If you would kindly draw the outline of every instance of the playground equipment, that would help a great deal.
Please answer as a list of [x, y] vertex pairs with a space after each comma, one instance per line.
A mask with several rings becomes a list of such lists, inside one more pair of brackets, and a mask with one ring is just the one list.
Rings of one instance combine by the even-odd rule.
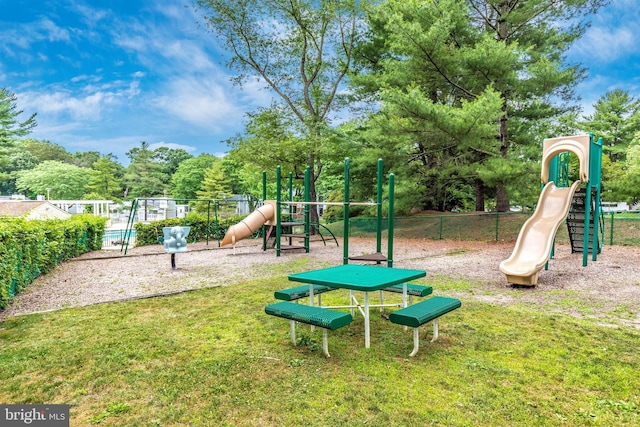
[[190, 227], [186, 226], [176, 226], [172, 227], [163, 227], [163, 235], [164, 239], [163, 244], [165, 251], [171, 255], [171, 263], [172, 269], [176, 269], [175, 254], [181, 252], [186, 252], [187, 239], [186, 239], [190, 231]]
[[[394, 173], [389, 174], [389, 187], [388, 244], [387, 257], [381, 253], [382, 221], [382, 197], [383, 163], [382, 159], [378, 159], [377, 180], [377, 193], [376, 202], [350, 202], [350, 159], [345, 157], [344, 164], [344, 202], [311, 202], [309, 194], [310, 172], [309, 166], [305, 170], [304, 202], [292, 202], [291, 174], [289, 174], [289, 201], [283, 201], [281, 197], [282, 187], [281, 166], [276, 167], [276, 200], [266, 200], [263, 206], [259, 208], [242, 221], [230, 227], [222, 241], [221, 246], [232, 244], [255, 233], [260, 227], [267, 226], [275, 230], [275, 240], [276, 256], [280, 256], [282, 250], [295, 249], [304, 249], [309, 253], [310, 220], [309, 207], [317, 205], [336, 205], [344, 207], [344, 230], [343, 243], [344, 251], [343, 263], [348, 264], [348, 260], [373, 261], [379, 264], [385, 260], [390, 268], [393, 262], [393, 249]], [[376, 254], [349, 257], [348, 253], [349, 223], [349, 206], [377, 206], [376, 235]], [[304, 206], [304, 221], [291, 222], [283, 221], [282, 214], [283, 206], [289, 206], [288, 214], [291, 215], [291, 208], [293, 204]], [[281, 245], [281, 237], [299, 237], [304, 239], [304, 246]], [[303, 226], [305, 231], [301, 234], [283, 233], [283, 228], [291, 228], [297, 226]], [[267, 250], [267, 239], [272, 230], [263, 233], [263, 250]], [[263, 172], [263, 200], [266, 199], [266, 172]], [[314, 224], [317, 228], [324, 227], [320, 224]]]
[[[141, 221], [147, 221], [147, 211], [149, 206], [153, 206], [157, 204], [166, 205], [170, 199], [164, 198], [135, 198], [132, 202], [131, 208], [129, 212], [126, 227], [125, 227], [123, 240], [120, 251], [126, 256], [128, 250], [129, 244], [132, 238], [135, 226], [136, 218], [140, 212], [145, 216]], [[174, 202], [180, 202], [188, 204], [190, 202], [207, 203], [207, 209], [206, 242], [207, 246], [212, 235], [218, 236], [220, 230], [218, 210], [221, 200], [209, 199], [175, 199]], [[213, 209], [213, 218], [211, 218], [211, 213]], [[218, 237], [218, 245], [220, 241]]]
[[230, 244], [235, 245], [237, 241], [241, 240], [252, 235], [257, 230], [264, 225], [275, 225], [275, 217], [276, 205], [275, 201], [265, 201], [263, 206], [262, 206], [238, 223], [229, 227], [221, 243], [221, 247]]
[[[548, 260], [553, 256], [555, 235], [561, 224], [569, 217], [567, 224], [573, 252], [583, 252], [583, 266], [587, 266], [588, 254], [590, 248], [595, 262], [601, 245], [598, 240], [598, 227], [600, 220], [600, 194], [602, 138], [595, 142], [592, 134], [544, 139], [543, 149], [541, 179], [544, 184], [534, 214], [526, 221], [521, 229], [511, 256], [500, 263], [500, 271], [506, 275], [508, 283], [529, 286], [537, 285], [539, 271], [548, 265]], [[579, 180], [568, 186], [568, 152], [576, 155], [580, 163]], [[585, 192], [577, 191], [581, 184], [586, 184]]]

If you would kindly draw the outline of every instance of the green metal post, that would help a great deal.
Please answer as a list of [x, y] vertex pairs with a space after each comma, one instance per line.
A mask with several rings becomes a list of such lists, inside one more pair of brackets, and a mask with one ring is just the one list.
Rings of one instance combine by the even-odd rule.
[[388, 242], [388, 246], [387, 263], [389, 268], [393, 267], [393, 248], [394, 226], [394, 197], [395, 177], [393, 173], [389, 173], [389, 192], [388, 215], [388, 234], [387, 238]]
[[304, 225], [304, 231], [305, 235], [304, 244], [306, 253], [310, 252], [310, 205], [308, 204], [310, 201], [310, 168], [308, 165], [305, 169], [304, 184]]
[[[288, 200], [289, 202], [293, 202], [293, 176], [292, 172], [289, 172], [288, 177]], [[287, 209], [289, 220], [290, 222], [292, 219], [293, 205], [289, 204]]]
[[[262, 176], [262, 199], [263, 203], [264, 203], [267, 197], [267, 180], [266, 171], [263, 171]], [[266, 227], [264, 224], [262, 228], [263, 251], [267, 251], [267, 244]]]
[[276, 169], [276, 255], [278, 258], [281, 254], [281, 217], [281, 167], [278, 165]]
[[376, 200], [377, 208], [377, 222], [376, 245], [376, 253], [381, 253], [382, 227], [382, 201], [383, 179], [383, 160], [378, 158], [377, 177], [377, 196]]
[[499, 241], [499, 213], [496, 210], [495, 232], [495, 241]]
[[[288, 172], [288, 185], [287, 189], [288, 199], [289, 202], [293, 202], [293, 176], [292, 172]], [[287, 221], [291, 222], [293, 219], [293, 204], [289, 203], [286, 210], [287, 214]], [[292, 245], [293, 237], [288, 237], [288, 243], [290, 246]], [[289, 228], [287, 231], [292, 234], [293, 228]]]
[[442, 240], [443, 230], [443, 215], [440, 215], [439, 220], [440, 218], [439, 225], [439, 240]]
[[348, 249], [349, 227], [349, 202], [350, 194], [349, 196], [350, 166], [350, 159], [345, 157], [344, 164], [344, 179], [343, 220], [343, 264], [348, 264]]

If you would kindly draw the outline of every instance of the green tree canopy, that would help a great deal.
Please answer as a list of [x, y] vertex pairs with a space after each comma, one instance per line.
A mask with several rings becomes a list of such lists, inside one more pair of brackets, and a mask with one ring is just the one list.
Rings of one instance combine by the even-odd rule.
[[38, 195], [49, 195], [50, 199], [69, 200], [75, 200], [82, 199], [85, 192], [85, 187], [89, 180], [90, 174], [88, 169], [57, 161], [48, 160], [38, 164], [34, 169], [19, 171], [16, 186], [18, 190], [26, 192], [32, 198]]
[[[51, 160], [68, 163], [72, 163], [73, 155], [60, 145], [52, 143], [46, 140], [25, 139], [19, 142], [20, 148], [28, 152], [32, 155], [40, 162]], [[87, 165], [82, 165], [82, 167], [90, 167], [91, 163]]]
[[[198, 199], [205, 199], [224, 200], [232, 195], [229, 182], [224, 175], [222, 167], [222, 162], [216, 160], [210, 168], [205, 171], [204, 178], [200, 188], [197, 192]], [[197, 209], [202, 209], [205, 205], [199, 205]]]
[[171, 179], [172, 189], [172, 197], [179, 199], [195, 199], [198, 197], [197, 193], [200, 189], [205, 179], [205, 174], [215, 162], [219, 161], [215, 156], [207, 154], [203, 154], [196, 157], [188, 158], [181, 161]]
[[[444, 0], [433, 2], [414, 0], [389, 0], [380, 5], [371, 16], [370, 26], [372, 33], [369, 43], [363, 44], [360, 56], [368, 71], [364, 78], [354, 79], [369, 98], [383, 102], [381, 126], [387, 126], [393, 138], [403, 138], [402, 148], [410, 161], [421, 163], [424, 169], [432, 169], [423, 175], [424, 184], [443, 188], [437, 200], [444, 200], [447, 186], [459, 187], [451, 179], [460, 184], [472, 183], [475, 188], [476, 209], [484, 208], [485, 186], [496, 198], [497, 210], [504, 211], [510, 207], [508, 188], [520, 185], [519, 178], [527, 173], [531, 144], [539, 148], [544, 135], [531, 139], [531, 129], [538, 120], [557, 116], [569, 107], [565, 103], [574, 99], [573, 88], [584, 72], [578, 66], [567, 66], [562, 55], [584, 30], [580, 19], [607, 2], [595, 0], [521, 1], [499, 0]], [[435, 167], [441, 173], [432, 173]]]
[[116, 201], [121, 200], [123, 196], [122, 179], [124, 172], [124, 168], [120, 164], [116, 162], [112, 154], [107, 154], [98, 158], [93, 164], [91, 169], [89, 170], [90, 176], [86, 186], [86, 192], [94, 195], [100, 199], [108, 199]]
[[140, 147], [134, 147], [126, 153], [131, 162], [126, 169], [123, 180], [127, 195], [135, 198], [164, 196], [164, 192], [167, 187], [165, 183], [169, 181], [163, 170], [163, 166], [154, 159], [154, 152], [149, 149], [149, 144], [145, 141], [141, 141]]

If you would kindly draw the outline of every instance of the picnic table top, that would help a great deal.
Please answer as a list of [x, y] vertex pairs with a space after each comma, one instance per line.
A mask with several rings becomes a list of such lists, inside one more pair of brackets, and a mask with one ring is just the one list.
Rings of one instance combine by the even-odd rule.
[[383, 289], [387, 287], [413, 280], [426, 276], [425, 270], [415, 270], [377, 266], [350, 264], [343, 265], [288, 275], [289, 280], [303, 283], [324, 285], [336, 288], [340, 288], [368, 292]]

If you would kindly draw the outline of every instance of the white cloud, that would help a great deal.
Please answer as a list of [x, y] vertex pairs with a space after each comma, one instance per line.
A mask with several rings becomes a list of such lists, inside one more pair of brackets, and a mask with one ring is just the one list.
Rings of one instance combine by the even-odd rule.
[[224, 87], [210, 81], [205, 81], [195, 77], [186, 77], [173, 80], [162, 91], [167, 94], [159, 96], [152, 103], [169, 115], [169, 121], [172, 117], [184, 122], [206, 129], [218, 130], [242, 119], [242, 113], [240, 109], [226, 94]]
[[64, 41], [69, 42], [71, 38], [70, 37], [69, 30], [57, 26], [54, 22], [47, 18], [45, 18], [40, 21], [39, 26], [41, 29], [44, 37], [46, 37], [50, 42], [59, 41]]
[[634, 34], [635, 30], [629, 27], [610, 28], [600, 27], [592, 27], [582, 38], [576, 48], [589, 62], [594, 61], [602, 61], [608, 63], [613, 62], [621, 58], [638, 49]]

